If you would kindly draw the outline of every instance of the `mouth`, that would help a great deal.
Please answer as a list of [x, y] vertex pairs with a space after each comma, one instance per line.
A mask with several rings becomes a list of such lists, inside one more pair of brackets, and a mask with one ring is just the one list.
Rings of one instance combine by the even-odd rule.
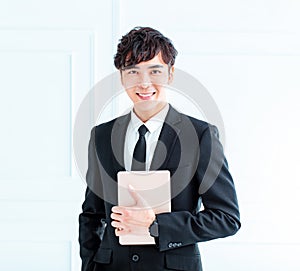
[[149, 92], [147, 93], [136, 93], [139, 98], [143, 100], [147, 100], [151, 99], [152, 96], [156, 94], [156, 92]]

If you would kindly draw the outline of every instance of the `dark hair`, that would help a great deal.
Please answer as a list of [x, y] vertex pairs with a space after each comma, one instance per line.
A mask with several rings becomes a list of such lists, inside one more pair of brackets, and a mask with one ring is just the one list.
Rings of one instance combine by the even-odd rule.
[[131, 31], [121, 38], [119, 43], [117, 47], [117, 52], [114, 58], [114, 64], [117, 69], [121, 69], [125, 67], [137, 64], [141, 62], [150, 60], [156, 56], [160, 51], [162, 56], [163, 61], [171, 67], [175, 63], [175, 59], [177, 55], [177, 51], [174, 47], [170, 39], [164, 36], [158, 31], [152, 28], [148, 27], [134, 27]]

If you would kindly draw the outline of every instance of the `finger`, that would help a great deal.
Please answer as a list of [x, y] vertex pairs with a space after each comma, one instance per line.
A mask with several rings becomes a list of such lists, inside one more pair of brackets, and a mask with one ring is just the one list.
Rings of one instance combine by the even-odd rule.
[[113, 213], [123, 214], [124, 210], [124, 208], [120, 206], [113, 206], [111, 210]]
[[130, 228], [126, 225], [123, 223], [116, 221], [112, 221], [111, 224], [113, 228], [114, 226], [114, 228], [119, 230], [120, 231], [129, 232]]
[[115, 230], [115, 234], [116, 236], [120, 236], [121, 229], [120, 231], [117, 227]]
[[116, 228], [115, 230], [115, 234], [116, 236], [120, 236], [128, 234], [130, 231], [122, 229]]
[[119, 228], [124, 229], [124, 226], [121, 222], [117, 221], [112, 221], [111, 224], [114, 228]]
[[120, 221], [124, 220], [122, 218], [123, 216], [119, 214], [115, 213], [111, 213], [110, 217], [114, 220], [122, 222]]

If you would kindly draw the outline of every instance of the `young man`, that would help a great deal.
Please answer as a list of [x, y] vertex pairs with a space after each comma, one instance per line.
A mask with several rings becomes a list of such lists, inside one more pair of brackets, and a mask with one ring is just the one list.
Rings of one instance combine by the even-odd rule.
[[[139, 27], [132, 30], [121, 39], [114, 61], [116, 68], [120, 70], [121, 81], [134, 107], [129, 114], [92, 128], [89, 146], [89, 165], [86, 178], [88, 186], [82, 212], [79, 218], [80, 228], [79, 237], [83, 271], [124, 270], [143, 270], [147, 271], [176, 270], [202, 270], [201, 260], [197, 243], [228, 236], [235, 234], [240, 227], [238, 203], [233, 181], [219, 140], [216, 127], [178, 112], [166, 101], [166, 91], [173, 78], [175, 57], [177, 52], [170, 40], [154, 29], [147, 27]], [[171, 174], [171, 212], [157, 214], [150, 208], [132, 209], [131, 207], [117, 206], [117, 172], [125, 170], [169, 170]], [[156, 245], [119, 245], [119, 236], [133, 233], [141, 229], [148, 230], [155, 239]], [[138, 206], [144, 200], [132, 189], [131, 193]], [[211, 184], [204, 189], [202, 184], [207, 181]], [[205, 208], [200, 211], [201, 203]]]

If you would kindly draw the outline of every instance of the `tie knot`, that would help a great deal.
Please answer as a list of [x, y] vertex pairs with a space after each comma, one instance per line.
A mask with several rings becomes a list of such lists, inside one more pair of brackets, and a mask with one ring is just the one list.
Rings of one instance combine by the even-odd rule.
[[145, 125], [141, 125], [138, 130], [140, 136], [144, 136], [147, 132], [148, 130], [146, 126]]

